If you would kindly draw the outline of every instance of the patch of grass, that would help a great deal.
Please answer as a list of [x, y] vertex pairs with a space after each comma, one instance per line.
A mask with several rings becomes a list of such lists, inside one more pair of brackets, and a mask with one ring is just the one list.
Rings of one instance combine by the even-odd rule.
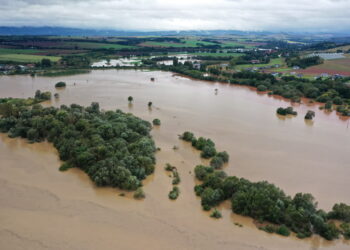
[[281, 58], [274, 58], [273, 60], [272, 58], [268, 64], [247, 64], [239, 65], [235, 66], [235, 69], [239, 70], [255, 67], [261, 67], [272, 66], [276, 64], [283, 65], [284, 63], [283, 59]]
[[30, 55], [28, 55], [30, 54], [0, 54], [0, 61], [8, 61], [26, 63], [34, 63], [39, 62], [43, 59], [49, 59], [54, 62], [56, 62], [61, 59], [61, 57], [51, 56]]
[[230, 56], [237, 57], [243, 55], [242, 53], [208, 53], [205, 52], [201, 53], [192, 53], [188, 55], [199, 56], [206, 56], [221, 57], [225, 57]]
[[0, 55], [9, 54], [31, 54], [40, 53], [47, 52], [43, 50], [27, 49], [16, 49], [4, 48], [0, 48]]

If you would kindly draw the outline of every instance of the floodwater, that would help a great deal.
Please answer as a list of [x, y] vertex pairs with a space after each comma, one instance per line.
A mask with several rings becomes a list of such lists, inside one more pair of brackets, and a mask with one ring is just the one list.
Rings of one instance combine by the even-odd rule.
[[[67, 81], [67, 88], [58, 91], [60, 98], [47, 104], [55, 105], [77, 103], [85, 106], [96, 100], [103, 109], [121, 109], [151, 121], [158, 117], [163, 125], [153, 129], [152, 134], [161, 151], [157, 153], [157, 164], [155, 174], [147, 178], [144, 184], [147, 199], [140, 201], [132, 199], [130, 194], [119, 196], [121, 191], [109, 188], [96, 188], [86, 175], [78, 169], [71, 169], [66, 172], [57, 171], [60, 163], [55, 149], [49, 143], [29, 144], [23, 139], [11, 139], [0, 133], [0, 249], [163, 249], [342, 249], [350, 249], [349, 241], [340, 240], [328, 242], [316, 236], [302, 241], [293, 236], [286, 238], [257, 230], [251, 219], [236, 215], [231, 212], [229, 202], [219, 206], [224, 218], [218, 220], [210, 218], [208, 213], [201, 210], [200, 201], [193, 192], [194, 181], [193, 166], [202, 162], [197, 151], [186, 143], [179, 140], [178, 135], [187, 130], [194, 132], [196, 136], [203, 136], [213, 139], [219, 150], [227, 150], [231, 160], [224, 170], [229, 174], [247, 178], [253, 181], [266, 180], [279, 186], [288, 194], [293, 195], [297, 192], [308, 192], [313, 194], [319, 203], [319, 207], [328, 210], [337, 202], [350, 203], [348, 188], [350, 177], [349, 155], [350, 149], [350, 128], [347, 121], [334, 114], [318, 110], [318, 106], [297, 105], [298, 117], [282, 119], [275, 115], [277, 107], [287, 107], [289, 103], [281, 99], [257, 93], [250, 88], [191, 80], [168, 72], [123, 70], [96, 70], [86, 74], [53, 78], [21, 76], [0, 76], [0, 97], [32, 97], [37, 89], [55, 92], [54, 84], [59, 81]], [[176, 166], [181, 177], [180, 189], [181, 193], [176, 201], [169, 200], [167, 196], [172, 187], [170, 178], [163, 168], [166, 162]], [[315, 110], [316, 116], [313, 123], [303, 121], [304, 115], [308, 109]], [[134, 104], [128, 105], [127, 96], [134, 96]], [[147, 105], [148, 101], [154, 102], [151, 110]], [[178, 146], [179, 150], [173, 150], [174, 145]], [[239, 222], [243, 227], [235, 226]]]

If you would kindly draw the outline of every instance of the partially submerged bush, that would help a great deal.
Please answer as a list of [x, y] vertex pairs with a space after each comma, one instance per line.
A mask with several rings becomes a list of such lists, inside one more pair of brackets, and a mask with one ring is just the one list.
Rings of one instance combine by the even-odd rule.
[[62, 88], [66, 87], [66, 83], [61, 81], [59, 82], [58, 82], [55, 84], [55, 88]]

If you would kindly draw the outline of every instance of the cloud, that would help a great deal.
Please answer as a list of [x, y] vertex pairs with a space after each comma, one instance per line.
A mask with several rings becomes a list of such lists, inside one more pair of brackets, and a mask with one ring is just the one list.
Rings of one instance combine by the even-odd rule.
[[126, 30], [195, 30], [226, 29], [249, 30], [298, 31], [339, 31], [348, 29], [350, 25], [350, 17], [349, 13], [350, 5], [350, 0], [227, 0], [128, 0], [5, 0], [0, 0], [0, 26], [58, 26], [82, 28], [108, 28]]

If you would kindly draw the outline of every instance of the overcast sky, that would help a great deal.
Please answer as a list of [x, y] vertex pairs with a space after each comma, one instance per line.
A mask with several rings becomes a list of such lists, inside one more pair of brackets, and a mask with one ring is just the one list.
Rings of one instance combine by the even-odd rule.
[[81, 28], [102, 28], [126, 30], [207, 30], [218, 29], [287, 31], [349, 31], [350, 25], [350, 0], [0, 0], [0, 26], [59, 26]]

